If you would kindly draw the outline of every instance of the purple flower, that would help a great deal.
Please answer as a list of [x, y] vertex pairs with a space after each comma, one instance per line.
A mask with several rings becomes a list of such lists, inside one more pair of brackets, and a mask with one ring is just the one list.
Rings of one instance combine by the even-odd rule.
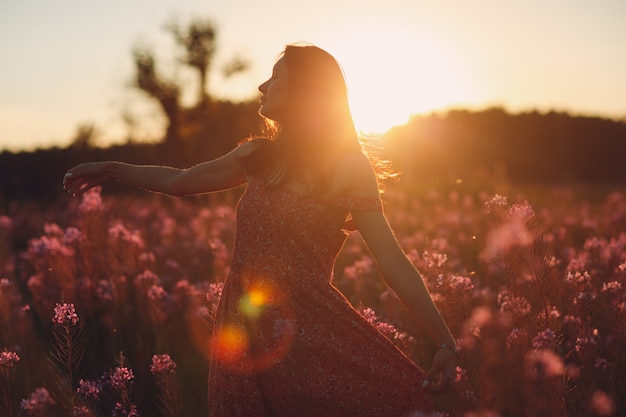
[[168, 354], [163, 354], [159, 355], [153, 355], [150, 370], [153, 375], [174, 374], [177, 364], [172, 360]]
[[506, 195], [505, 197], [496, 193], [492, 199], [485, 203], [486, 210], [490, 213], [495, 212], [499, 212], [506, 208], [509, 206]]
[[529, 302], [523, 297], [516, 297], [511, 294], [508, 290], [502, 290], [498, 295], [498, 303], [500, 304], [500, 308], [502, 312], [508, 312], [512, 314], [515, 318], [522, 318], [528, 315], [531, 310], [531, 306]]
[[523, 201], [525, 202], [521, 204], [514, 204], [510, 207], [509, 214], [511, 217], [518, 218], [523, 218], [528, 220], [536, 216], [532, 208], [527, 201]]
[[427, 267], [430, 268], [436, 267], [439, 268], [445, 264], [448, 259], [447, 255], [445, 253], [441, 253], [434, 251], [424, 251], [422, 256], [424, 260]]
[[507, 349], [511, 350], [514, 346], [523, 344], [527, 339], [527, 334], [526, 330], [517, 328], [513, 328], [509, 334], [506, 339], [506, 345]]
[[55, 313], [53, 319], [53, 323], [60, 325], [69, 325], [74, 326], [78, 323], [79, 319], [76, 313], [74, 304], [70, 303], [63, 303], [61, 304], [57, 303], [54, 309]]
[[0, 353], [0, 367], [5, 368], [12, 368], [20, 359], [20, 358], [17, 353], [5, 350], [1, 352]]
[[563, 375], [565, 372], [565, 367], [562, 359], [550, 349], [539, 349], [537, 350], [533, 350], [528, 353], [526, 357], [527, 371], [528, 376], [534, 379], [541, 376], [549, 378], [557, 377]]
[[532, 343], [533, 348], [538, 349], [552, 348], [556, 342], [556, 337], [554, 332], [550, 328], [546, 328], [546, 329], [540, 332], [533, 338]]
[[108, 228], [108, 234], [111, 239], [124, 241], [134, 245], [140, 248], [144, 248], [144, 243], [137, 231], [130, 231], [121, 223], [115, 223]]
[[153, 302], [157, 303], [163, 301], [167, 296], [167, 294], [163, 287], [159, 285], [152, 285], [149, 289], [147, 294], [149, 299]]
[[78, 229], [74, 227], [68, 227], [65, 232], [62, 238], [62, 243], [65, 245], [70, 246], [85, 240], [85, 235]]
[[140, 415], [135, 404], [129, 404], [125, 405], [120, 402], [117, 402], [114, 410], [113, 411], [113, 417], [140, 417]]
[[221, 294], [223, 290], [224, 284], [222, 283], [210, 283], [209, 286], [206, 296], [207, 301], [211, 303], [216, 302], [220, 299]]
[[11, 218], [5, 215], [0, 215], [0, 230], [4, 229], [7, 230], [11, 230], [13, 227], [13, 222]]
[[117, 367], [112, 375], [111, 374], [110, 381], [112, 386], [117, 389], [123, 389], [127, 383], [132, 381], [134, 378], [133, 370], [126, 367]]
[[43, 412], [50, 406], [54, 405], [55, 403], [51, 396], [46, 388], [37, 388], [30, 396], [28, 399], [23, 399], [21, 402], [21, 408], [29, 414], [43, 415]]
[[102, 211], [103, 208], [101, 194], [102, 187], [98, 186], [94, 187], [83, 194], [79, 209], [81, 213], [89, 213]]
[[91, 398], [89, 399], [97, 400], [100, 392], [98, 385], [93, 381], [85, 380], [81, 379], [79, 382], [79, 387], [77, 388], [77, 392], [82, 395], [86, 398]]
[[49, 254], [59, 254], [63, 256], [71, 256], [74, 254], [73, 250], [67, 247], [62, 244], [58, 237], [43, 236], [39, 238], [34, 238], [29, 241], [29, 249], [28, 251], [31, 256], [46, 256]]
[[463, 291], [470, 292], [474, 290], [474, 285], [469, 277], [464, 276], [460, 275], [454, 275], [450, 277], [449, 284], [451, 289], [458, 289]]

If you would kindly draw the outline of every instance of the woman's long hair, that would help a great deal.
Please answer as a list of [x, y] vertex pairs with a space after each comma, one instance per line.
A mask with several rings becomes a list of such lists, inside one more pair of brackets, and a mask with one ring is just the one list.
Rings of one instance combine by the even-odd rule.
[[[332, 179], [332, 173], [328, 161], [334, 155], [350, 151], [363, 151], [360, 140], [355, 128], [348, 101], [348, 94], [343, 72], [336, 60], [327, 52], [317, 47], [309, 45], [288, 45], [280, 57], [284, 60], [287, 73], [287, 97], [281, 123], [266, 119], [268, 142], [251, 154], [241, 159], [248, 174], [261, 176], [270, 187], [278, 187], [295, 178], [301, 181], [307, 187], [308, 195], [317, 195], [326, 189]], [[302, 171], [306, 165], [308, 172]]]

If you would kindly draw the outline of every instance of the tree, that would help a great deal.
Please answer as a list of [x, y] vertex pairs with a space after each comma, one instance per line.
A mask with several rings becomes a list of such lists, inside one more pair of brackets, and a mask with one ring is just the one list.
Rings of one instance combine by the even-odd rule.
[[148, 94], [151, 97], [158, 101], [168, 120], [168, 126], [165, 138], [166, 143], [176, 142], [178, 138], [180, 123], [180, 113], [181, 109], [180, 100], [180, 87], [174, 82], [166, 79], [157, 73], [154, 54], [150, 49], [137, 47], [133, 52], [134, 59], [136, 70], [135, 83], [136, 87]]
[[[181, 102], [182, 88], [179, 81], [169, 79], [158, 72], [154, 51], [147, 47], [135, 47], [133, 51], [133, 58], [136, 72], [134, 86], [144, 92], [150, 97], [158, 102], [168, 121], [167, 131], [165, 137], [165, 142], [173, 152], [182, 152], [184, 139], [188, 142], [206, 133], [211, 124], [212, 104], [211, 95], [208, 90], [208, 75], [213, 67], [215, 54], [217, 47], [217, 28], [211, 20], [198, 18], [190, 22], [188, 26], [182, 27], [175, 19], [166, 25], [166, 29], [173, 37], [181, 51], [180, 63], [196, 72], [199, 82], [197, 103], [190, 108], [183, 108]], [[222, 75], [227, 78], [246, 70], [249, 66], [248, 61], [239, 56], [234, 56], [222, 69]], [[183, 147], [190, 148], [189, 143]]]
[[183, 49], [184, 55], [181, 61], [192, 68], [197, 71], [199, 79], [199, 85], [198, 104], [208, 100], [209, 96], [207, 92], [207, 78], [216, 50], [216, 28], [212, 21], [208, 19], [196, 19], [189, 24], [189, 26], [183, 29], [176, 21], [171, 22], [167, 27], [174, 37], [179, 46]]

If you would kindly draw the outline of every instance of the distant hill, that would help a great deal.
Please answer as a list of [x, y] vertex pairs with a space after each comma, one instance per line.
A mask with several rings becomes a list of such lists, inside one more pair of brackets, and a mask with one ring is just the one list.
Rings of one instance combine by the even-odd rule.
[[[534, 112], [511, 114], [500, 108], [492, 108], [480, 111], [452, 110], [445, 113], [415, 116], [407, 124], [393, 128], [383, 136], [383, 156], [391, 160], [395, 168], [403, 174], [403, 182], [419, 181], [447, 177], [468, 177], [480, 170], [504, 172], [509, 180], [516, 182], [544, 182], [626, 183], [626, 122], [554, 112], [546, 113]], [[167, 164], [187, 166], [216, 157], [229, 149], [251, 132], [258, 118], [255, 106], [230, 107], [228, 117], [217, 118], [223, 122], [211, 125], [212, 133], [200, 134], [195, 143], [182, 143], [188, 150], [173, 158], [172, 150], [162, 145], [136, 144], [122, 145], [109, 148], [70, 147], [19, 153], [0, 152], [0, 205], [12, 199], [56, 199], [61, 192], [61, 177], [67, 169], [80, 162], [99, 160], [119, 160], [134, 163]], [[241, 128], [231, 129], [234, 123]]]
[[463, 178], [481, 169], [492, 171], [503, 170], [512, 182], [557, 182], [626, 183], [626, 123], [622, 121], [552, 112], [546, 113], [533, 112], [510, 114], [499, 107], [480, 111], [453, 110], [446, 113], [415, 116], [405, 125], [390, 130], [384, 137], [385, 156], [389, 158], [408, 181], [444, 175], [452, 175]]

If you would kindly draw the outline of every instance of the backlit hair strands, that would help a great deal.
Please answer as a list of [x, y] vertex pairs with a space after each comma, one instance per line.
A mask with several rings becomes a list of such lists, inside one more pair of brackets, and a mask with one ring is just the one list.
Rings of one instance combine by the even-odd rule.
[[[287, 46], [279, 58], [284, 60], [288, 76], [287, 97], [287, 106], [281, 123], [266, 118], [266, 138], [270, 140], [255, 152], [241, 160], [250, 174], [262, 176], [269, 186], [278, 187], [295, 178], [307, 186], [310, 195], [318, 194], [324, 190], [332, 179], [332, 172], [327, 165], [331, 156], [350, 151], [364, 151], [355, 128], [349, 104], [347, 87], [343, 71], [334, 57], [322, 49], [311, 45], [293, 44]], [[303, 172], [304, 165], [309, 171]]]

